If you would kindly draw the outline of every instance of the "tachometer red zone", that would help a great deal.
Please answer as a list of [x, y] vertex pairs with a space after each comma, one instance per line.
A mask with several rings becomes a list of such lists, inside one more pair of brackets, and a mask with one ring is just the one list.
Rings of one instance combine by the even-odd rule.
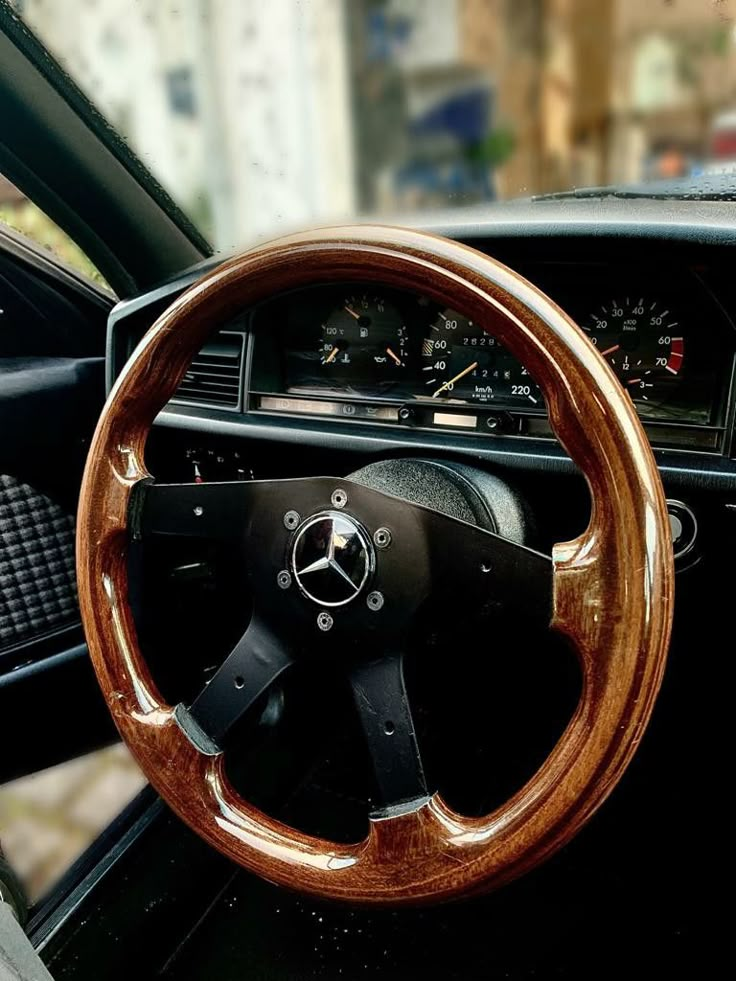
[[683, 337], [672, 337], [671, 340], [670, 354], [666, 366], [667, 370], [673, 374], [678, 375], [682, 367], [684, 356], [684, 341]]

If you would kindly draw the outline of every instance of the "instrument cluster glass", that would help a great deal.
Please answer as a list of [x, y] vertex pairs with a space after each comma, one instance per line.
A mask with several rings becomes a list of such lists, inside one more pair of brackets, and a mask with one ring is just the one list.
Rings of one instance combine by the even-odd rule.
[[[525, 368], [478, 324], [458, 312], [439, 305], [426, 298], [396, 291], [354, 288], [339, 292], [329, 289], [306, 291], [279, 306], [277, 319], [287, 325], [280, 349], [281, 369], [275, 363], [275, 348], [266, 374], [284, 377], [280, 392], [303, 395], [312, 394], [404, 401], [508, 406], [544, 411], [541, 392]], [[257, 380], [260, 386], [266, 359], [259, 350]]]
[[[425, 407], [444, 406], [506, 410], [531, 416], [546, 414], [543, 396], [531, 374], [493, 336], [493, 324], [481, 325], [459, 312], [412, 293], [366, 284], [349, 287], [323, 286], [300, 290], [265, 304], [255, 316], [256, 338], [251, 377], [251, 392], [367, 402]], [[714, 425], [729, 349], [721, 334], [700, 324], [716, 310], [693, 302], [686, 290], [649, 283], [645, 290], [629, 285], [616, 292], [609, 281], [597, 283], [594, 278], [582, 289], [578, 278], [555, 292], [548, 282], [540, 285], [571, 315], [606, 360], [646, 420]]]

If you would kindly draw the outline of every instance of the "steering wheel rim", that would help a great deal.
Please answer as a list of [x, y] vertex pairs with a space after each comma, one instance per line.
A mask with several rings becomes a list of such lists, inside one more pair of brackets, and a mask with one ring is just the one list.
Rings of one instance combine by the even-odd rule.
[[[95, 671], [116, 725], [149, 780], [176, 813], [210, 844], [244, 867], [273, 882], [323, 897], [370, 904], [426, 903], [466, 896], [502, 885], [545, 860], [581, 828], [618, 782], [643, 735], [662, 679], [672, 623], [674, 572], [666, 502], [653, 455], [632, 404], [590, 341], [555, 304], [515, 272], [475, 250], [426, 233], [377, 225], [327, 229], [284, 238], [221, 264], [175, 301], [144, 337], [116, 383], [103, 410], [89, 453], [79, 501], [77, 567], [81, 614]], [[529, 369], [544, 394], [553, 431], [588, 481], [593, 505], [589, 527], [575, 540], [553, 546], [552, 628], [568, 636], [578, 655], [584, 680], [577, 710], [545, 763], [511, 800], [486, 817], [470, 819], [453, 813], [436, 793], [371, 819], [368, 839], [356, 845], [340, 845], [298, 832], [265, 815], [239, 797], [225, 775], [222, 751], [193, 723], [184, 707], [166, 705], [140, 652], [128, 600], [127, 541], [137, 493], [151, 479], [144, 465], [144, 445], [155, 417], [173, 395], [191, 361], [213, 329], [245, 308], [276, 293], [326, 280], [332, 282], [369, 281], [419, 292], [462, 312], [483, 326], [492, 320], [494, 336]]]

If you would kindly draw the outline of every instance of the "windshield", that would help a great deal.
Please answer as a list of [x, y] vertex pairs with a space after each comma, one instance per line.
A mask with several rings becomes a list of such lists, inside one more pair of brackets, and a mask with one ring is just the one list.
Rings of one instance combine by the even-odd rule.
[[726, 175], [726, 187], [736, 187], [736, 4], [723, 0], [305, 0], [175, 0], [15, 0], [16, 10], [218, 250], [235, 248], [297, 226], [468, 205], [608, 185], [655, 189], [654, 180], [704, 185], [712, 174]]

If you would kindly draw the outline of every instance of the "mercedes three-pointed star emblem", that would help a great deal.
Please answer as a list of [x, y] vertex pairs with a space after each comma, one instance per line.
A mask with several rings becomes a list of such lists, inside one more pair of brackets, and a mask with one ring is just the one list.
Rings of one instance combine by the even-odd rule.
[[291, 555], [291, 564], [294, 577], [302, 593], [321, 606], [328, 607], [340, 606], [353, 600], [361, 591], [373, 568], [374, 558], [373, 549], [369, 538], [357, 522], [347, 514], [328, 511], [313, 516], [305, 521], [295, 535]]

